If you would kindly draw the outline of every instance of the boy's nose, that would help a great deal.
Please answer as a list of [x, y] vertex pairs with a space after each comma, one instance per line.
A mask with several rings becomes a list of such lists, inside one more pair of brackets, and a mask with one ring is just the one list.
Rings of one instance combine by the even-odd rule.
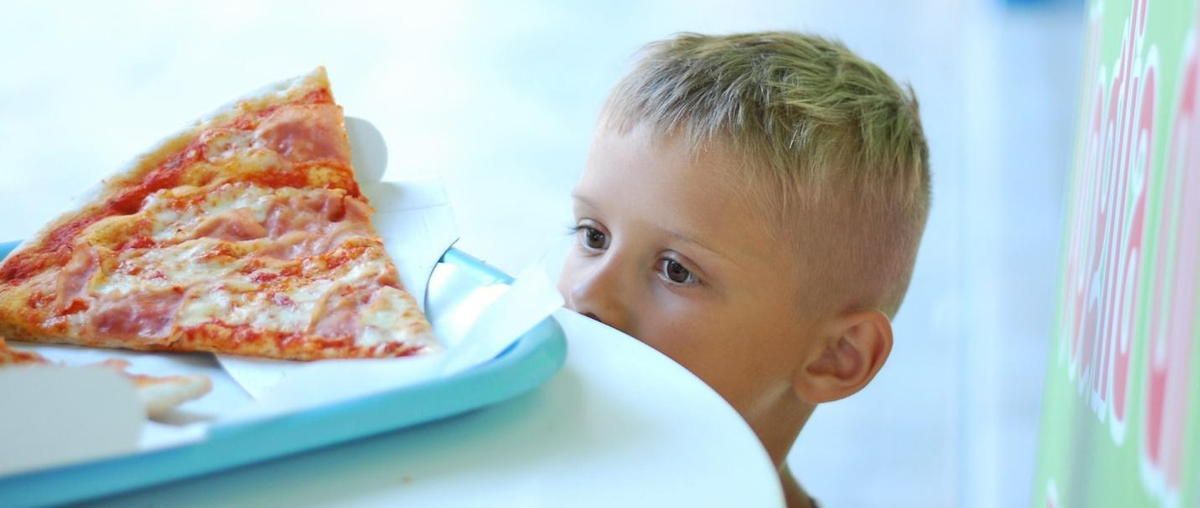
[[615, 269], [610, 261], [593, 268], [589, 273], [580, 273], [570, 291], [569, 299], [572, 310], [629, 334], [628, 321], [620, 293], [620, 282]]

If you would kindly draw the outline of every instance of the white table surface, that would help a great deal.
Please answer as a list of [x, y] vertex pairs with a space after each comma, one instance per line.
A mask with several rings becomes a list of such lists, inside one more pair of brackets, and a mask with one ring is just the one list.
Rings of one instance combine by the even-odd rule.
[[[565, 310], [556, 314], [568, 337], [568, 356], [564, 368], [539, 389], [511, 401], [451, 419], [259, 464], [137, 491], [98, 501], [103, 506], [292, 506], [296, 505], [411, 506], [741, 506], [768, 507], [784, 505], [774, 466], [748, 426], [724, 400], [691, 373], [660, 353], [613, 329]], [[46, 185], [28, 217], [52, 217], [69, 204]], [[0, 241], [24, 238], [41, 227], [36, 219], [0, 223]], [[80, 180], [88, 181], [87, 171], [78, 170]]]
[[[292, 506], [296, 505], [409, 506], [741, 506], [768, 507], [784, 505], [774, 466], [748, 426], [723, 399], [687, 370], [651, 348], [611, 328], [564, 310], [556, 314], [569, 340], [565, 367], [536, 391], [501, 404], [447, 420], [263, 463], [94, 501], [103, 506]], [[0, 222], [0, 241], [25, 238], [70, 204], [50, 186], [38, 186], [42, 198], [26, 212], [28, 220]], [[93, 181], [84, 169], [75, 170], [80, 181]]]
[[783, 506], [782, 494], [770, 460], [747, 425], [714, 391], [673, 361], [630, 337], [568, 311], [555, 314], [568, 336], [568, 355], [564, 368], [537, 390], [501, 404], [446, 420], [250, 466], [153, 487], [93, 502], [100, 506], [276, 506], [319, 505], [457, 507], [489, 506], [551, 507], [568, 506]]

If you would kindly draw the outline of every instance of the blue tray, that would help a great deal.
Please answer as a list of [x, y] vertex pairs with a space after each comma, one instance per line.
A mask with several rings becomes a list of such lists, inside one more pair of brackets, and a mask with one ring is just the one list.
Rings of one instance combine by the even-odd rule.
[[[32, 472], [0, 477], [0, 507], [59, 504], [93, 498], [266, 460], [439, 419], [494, 404], [532, 390], [550, 378], [565, 361], [566, 345], [562, 330], [552, 318], [546, 318], [493, 360], [448, 378], [434, 380], [293, 414], [244, 423], [213, 425], [205, 441], [174, 448]], [[440, 262], [462, 268], [480, 285], [511, 282], [511, 277], [456, 249], [449, 249]], [[17, 244], [0, 242], [0, 260], [7, 256]]]

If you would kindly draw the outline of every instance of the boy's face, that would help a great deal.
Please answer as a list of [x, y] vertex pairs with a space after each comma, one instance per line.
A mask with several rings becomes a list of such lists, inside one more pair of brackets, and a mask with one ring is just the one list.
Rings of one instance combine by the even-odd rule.
[[727, 175], [736, 174], [735, 160], [723, 149], [713, 147], [696, 156], [678, 139], [655, 136], [649, 129], [640, 127], [625, 135], [601, 129], [594, 141], [584, 175], [573, 193], [576, 237], [558, 284], [570, 308], [636, 337], [682, 364], [719, 392], [747, 419], [765, 410], [778, 398], [790, 394], [792, 376], [815, 324], [799, 303], [801, 268], [785, 243], [774, 235], [763, 210], [749, 199], [744, 185]]

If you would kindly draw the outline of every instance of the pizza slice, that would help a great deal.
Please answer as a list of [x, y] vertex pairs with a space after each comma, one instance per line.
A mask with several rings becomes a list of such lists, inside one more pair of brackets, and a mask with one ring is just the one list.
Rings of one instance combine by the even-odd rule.
[[[122, 360], [110, 359], [98, 365], [115, 370], [133, 383], [135, 390], [149, 417], [154, 418], [161, 417], [183, 403], [199, 398], [211, 391], [211, 381], [208, 377], [200, 375], [153, 376], [128, 373], [129, 362]], [[36, 352], [22, 351], [10, 348], [3, 337], [0, 337], [0, 367], [39, 365], [54, 365]]]
[[300, 360], [403, 356], [436, 348], [430, 325], [400, 281], [397, 270], [371, 224], [372, 209], [356, 183], [341, 108], [334, 102], [323, 67], [310, 74], [279, 84], [221, 109], [132, 162], [130, 167], [107, 180], [81, 207], [58, 218], [0, 263], [0, 334], [22, 340], [144, 350], [197, 351]]

